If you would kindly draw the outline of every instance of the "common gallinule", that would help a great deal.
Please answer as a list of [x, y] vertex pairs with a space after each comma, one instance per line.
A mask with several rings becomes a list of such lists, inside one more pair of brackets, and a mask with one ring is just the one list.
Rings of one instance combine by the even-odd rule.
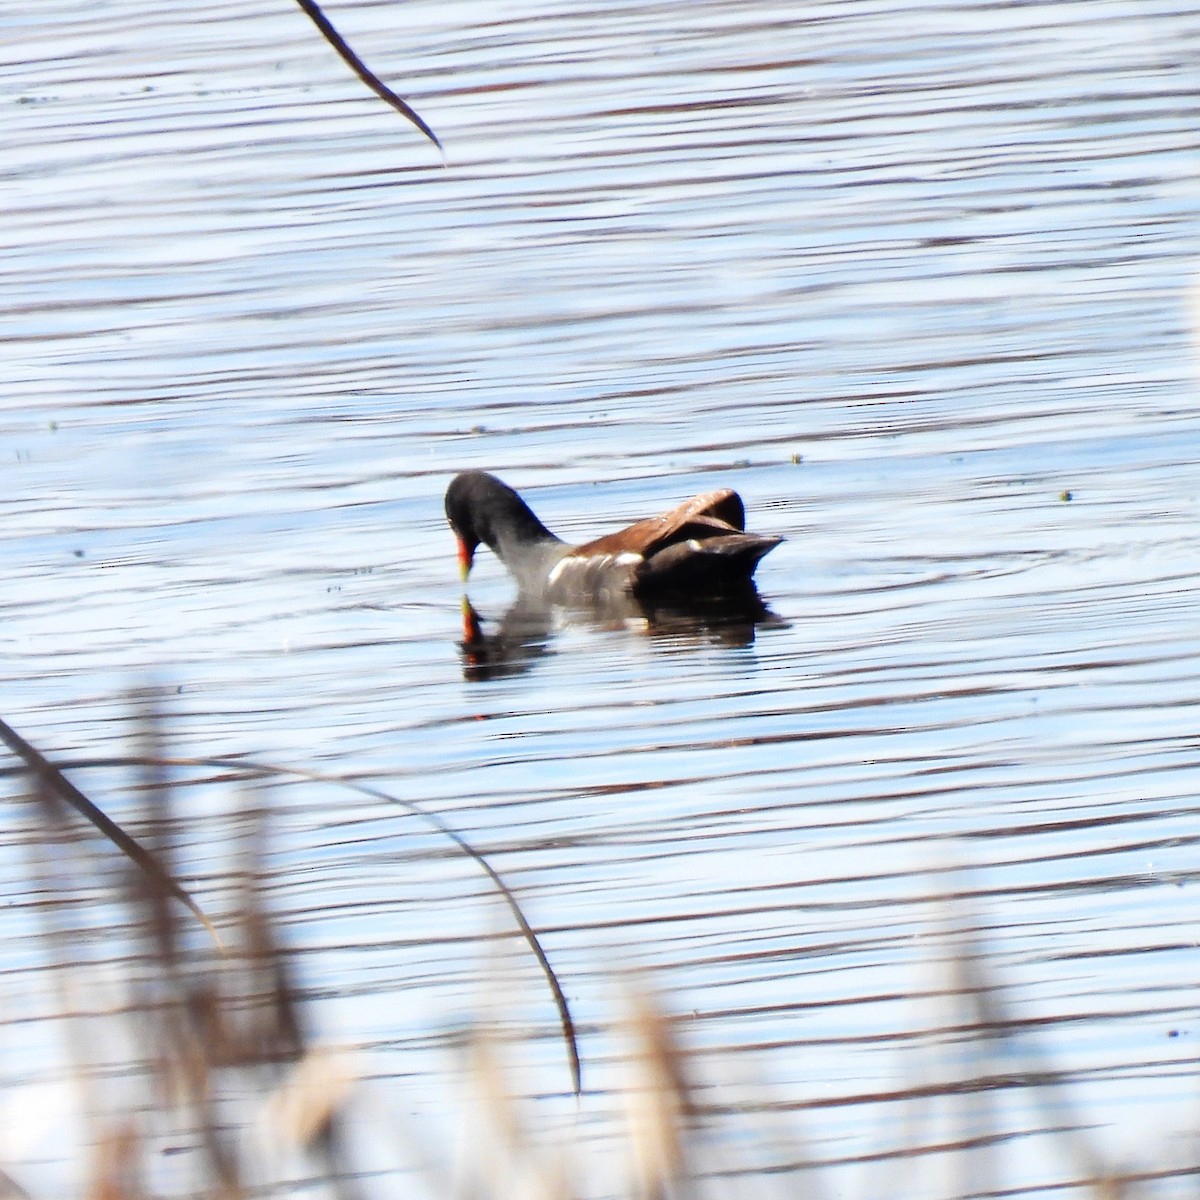
[[445, 496], [445, 513], [458, 541], [459, 562], [464, 580], [471, 569], [475, 549], [483, 542], [495, 552], [515, 578], [522, 593], [563, 604], [588, 603], [626, 593], [642, 600], [673, 595], [691, 600], [737, 595], [752, 590], [751, 580], [759, 560], [782, 541], [781, 537], [745, 533], [745, 507], [735, 491], [724, 489], [701, 494], [658, 517], [646, 519], [591, 542], [572, 547], [550, 532], [514, 490], [491, 474], [472, 470], [455, 477]]

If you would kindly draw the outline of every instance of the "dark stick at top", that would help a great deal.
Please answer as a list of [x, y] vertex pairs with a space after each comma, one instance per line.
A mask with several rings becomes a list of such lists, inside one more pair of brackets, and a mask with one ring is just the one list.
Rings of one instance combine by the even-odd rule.
[[378, 96], [408, 119], [442, 151], [442, 146], [436, 134], [414, 109], [373, 73], [359, 57], [340, 34], [314, 0], [296, 0], [300, 7], [310, 18], [324, 37], [360, 80]]

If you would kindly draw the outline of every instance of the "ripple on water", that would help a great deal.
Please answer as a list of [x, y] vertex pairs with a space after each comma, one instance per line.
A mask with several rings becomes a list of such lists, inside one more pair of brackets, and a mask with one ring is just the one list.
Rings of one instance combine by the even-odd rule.
[[[1078, 1179], [1047, 1129], [1093, 1122], [1112, 1156], [1170, 1172], [1194, 1101], [1189, 1043], [1194, 943], [1197, 428], [1187, 316], [1197, 239], [1195, 15], [1168, 0], [1037, 6], [711, 3], [656, 5], [347, 5], [344, 28], [444, 137], [449, 165], [356, 86], [297, 12], [59, 0], [14, 25], [0, 296], [6, 319], [0, 605], [9, 719], [120, 817], [133, 814], [127, 772], [100, 762], [128, 752], [125, 689], [151, 675], [168, 685], [169, 740], [180, 756], [236, 755], [347, 775], [446, 815], [519, 890], [580, 1015], [584, 1053], [603, 1092], [618, 1059], [605, 1006], [613, 964], [658, 967], [705, 1061], [766, 1079], [820, 1162], [853, 1163], [918, 1147], [939, 1169], [909, 1191], [954, 1194], [955, 1141], [938, 1108], [982, 1078], [969, 1119], [1020, 1141], [976, 1190]], [[373, 1068], [416, 1104], [445, 1072], [444, 1031], [478, 1003], [480, 966], [508, 926], [479, 870], [398, 805], [334, 782], [238, 784], [230, 768], [180, 768], [189, 879], [216, 898], [240, 787], [272, 813], [268, 890], [325, 1027], [371, 1048]], [[787, 535], [758, 576], [774, 618], [748, 630], [558, 619], [494, 672], [463, 663], [457, 578], [440, 495], [454, 471], [497, 470], [565, 537], [587, 537], [715, 485], [741, 489], [754, 527]], [[16, 858], [6, 857], [4, 985], [30, 1080], [50, 1071], [47, 1040], [26, 1037], [36, 899]], [[964, 1043], [973, 962], [984, 955], [1005, 988], [1006, 1043]], [[530, 1091], [563, 1088], [553, 1013], [531, 971], [530, 984]], [[502, 630], [512, 588], [485, 559], [471, 585], [486, 631]], [[1024, 1085], [1051, 1063], [1062, 1085], [1044, 1096]], [[584, 1136], [602, 1144], [612, 1131], [589, 1109]], [[37, 834], [23, 816], [2, 854]]]

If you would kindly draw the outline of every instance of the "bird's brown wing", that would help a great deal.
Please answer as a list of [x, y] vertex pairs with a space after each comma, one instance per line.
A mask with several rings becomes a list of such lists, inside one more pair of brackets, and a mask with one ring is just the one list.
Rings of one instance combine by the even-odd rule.
[[680, 507], [676, 512], [686, 510], [692, 515], [699, 517], [707, 517], [728, 525], [738, 531], [745, 531], [745, 506], [738, 493], [730, 489], [720, 489], [699, 495]]
[[675, 543], [692, 538], [705, 538], [744, 530], [745, 516], [744, 505], [737, 493], [729, 489], [721, 489], [696, 496], [661, 516], [641, 520], [621, 530], [575, 548], [573, 553], [579, 556], [637, 554], [648, 557]]

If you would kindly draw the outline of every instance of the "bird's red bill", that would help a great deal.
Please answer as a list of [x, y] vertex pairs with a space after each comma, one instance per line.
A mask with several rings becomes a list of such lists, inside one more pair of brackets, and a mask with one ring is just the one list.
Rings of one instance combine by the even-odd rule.
[[460, 537], [457, 539], [458, 555], [458, 561], [461, 579], [465, 582], [470, 572], [473, 561], [473, 551], [465, 540]]

